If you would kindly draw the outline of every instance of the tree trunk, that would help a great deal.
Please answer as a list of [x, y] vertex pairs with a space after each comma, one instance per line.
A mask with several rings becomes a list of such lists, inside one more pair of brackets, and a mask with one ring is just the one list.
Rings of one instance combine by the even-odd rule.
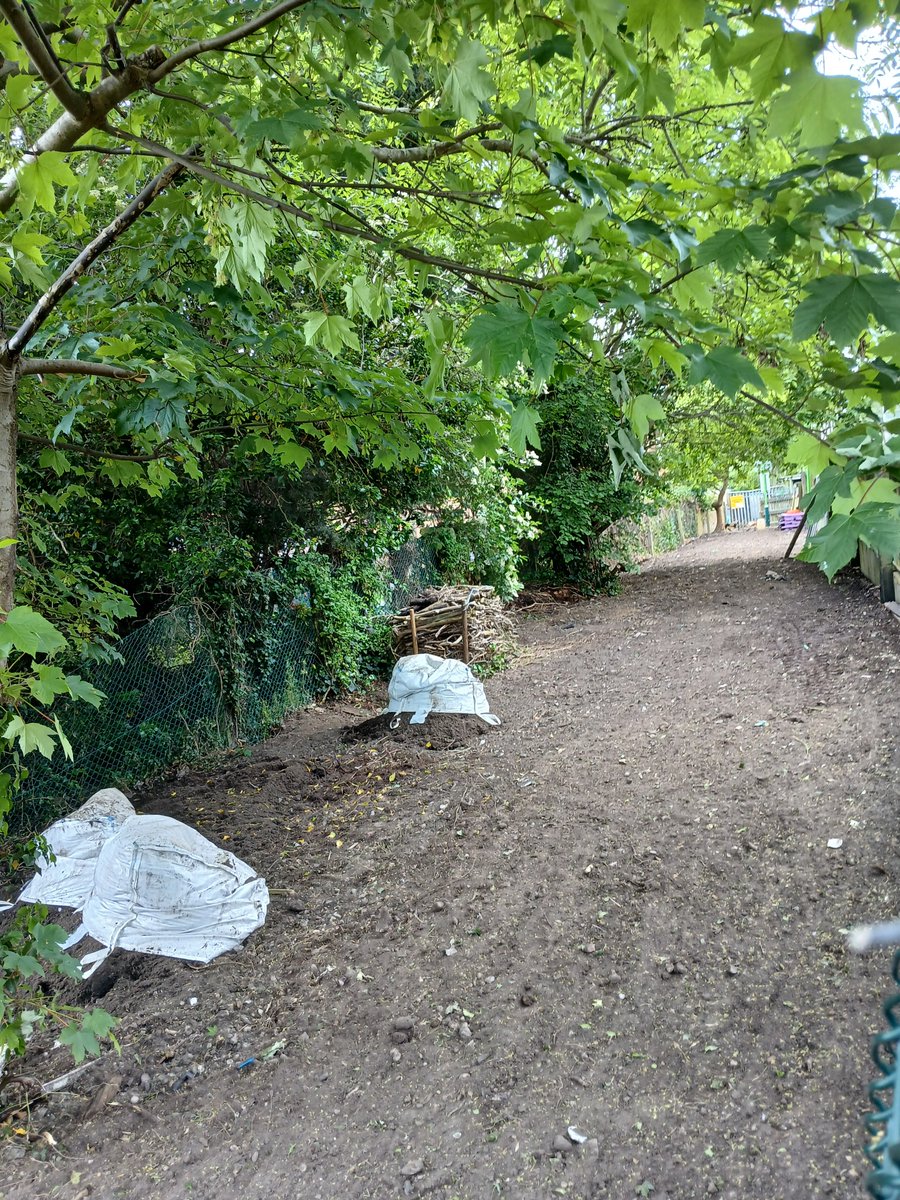
[[[144, 212], [154, 201], [185, 169], [183, 163], [175, 163], [168, 166], [148, 183], [96, 238], [87, 244], [50, 286], [19, 327], [0, 346], [0, 541], [17, 537], [18, 523], [17, 487], [17, 396], [19, 376], [23, 373], [36, 373], [42, 367], [42, 360], [21, 358], [29, 343], [64, 296], [93, 264]], [[13, 545], [0, 549], [0, 621], [14, 605], [16, 569], [16, 549]], [[106, 364], [99, 364], [94, 374], [109, 377], [110, 371]], [[73, 369], [78, 373], [87, 373], [88, 364], [78, 364]], [[188, 154], [192, 157], [197, 151], [196, 146]]]
[[726, 473], [714, 505], [714, 509], [716, 516], [716, 523], [715, 532], [723, 532], [726, 527], [724, 504], [726, 492], [728, 488], [729, 474]]
[[[17, 413], [16, 408], [18, 382], [17, 375], [17, 364], [9, 359], [4, 347], [0, 352], [0, 540], [17, 537], [18, 524], [16, 464]], [[0, 549], [0, 618], [2, 621], [14, 604], [16, 565], [16, 548], [14, 544]]]

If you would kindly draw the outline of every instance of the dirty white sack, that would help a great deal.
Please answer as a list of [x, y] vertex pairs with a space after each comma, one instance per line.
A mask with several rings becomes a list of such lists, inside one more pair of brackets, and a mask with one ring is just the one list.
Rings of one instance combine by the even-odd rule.
[[412, 713], [410, 724], [421, 724], [430, 713], [457, 713], [477, 715], [489, 725], [500, 725], [499, 719], [491, 713], [482, 683], [475, 677], [469, 666], [458, 660], [426, 654], [401, 657], [395, 665], [389, 685], [386, 713]]
[[121, 948], [204, 963], [238, 946], [265, 921], [268, 902], [267, 886], [251, 867], [189, 827], [167, 816], [140, 815], [129, 818], [101, 849], [96, 865], [94, 885], [83, 909], [82, 924], [65, 943], [68, 949], [88, 934], [104, 948], [82, 958], [87, 978], [114, 948]]
[[93, 887], [95, 867], [101, 848], [126, 820], [136, 814], [134, 808], [122, 792], [113, 787], [96, 792], [86, 803], [67, 817], [52, 824], [43, 835], [53, 857], [39, 856], [36, 862], [38, 871], [18, 897], [18, 902], [82, 909]]
[[50, 825], [44, 836], [56, 861], [42, 860], [38, 872], [21, 893], [17, 902], [40, 903], [82, 911], [82, 922], [64, 945], [68, 949], [89, 935], [103, 947], [81, 959], [87, 978], [115, 947], [201, 962], [238, 947], [265, 919], [268, 903], [266, 883], [244, 862], [177, 820], [157, 815], [137, 815], [127, 798], [117, 789], [103, 789], [69, 817]]

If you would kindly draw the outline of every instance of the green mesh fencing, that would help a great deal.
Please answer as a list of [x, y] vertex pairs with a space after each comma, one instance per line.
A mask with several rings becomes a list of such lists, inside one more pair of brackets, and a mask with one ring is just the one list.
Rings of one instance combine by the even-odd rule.
[[[263, 740], [289, 712], [315, 700], [331, 683], [317, 640], [314, 613], [305, 608], [273, 611], [265, 622], [261, 639], [256, 626], [252, 653], [242, 653], [239, 673], [234, 662], [218, 661], [210, 648], [208, 620], [197, 606], [183, 606], [145, 623], [116, 644], [120, 662], [74, 664], [73, 669], [107, 696], [99, 710], [82, 703], [62, 702], [54, 708], [75, 751], [74, 762], [66, 761], [58, 750], [50, 762], [32, 754], [28, 760], [29, 773], [16, 799], [11, 822], [20, 829], [33, 829], [73, 809], [97, 789], [108, 786], [133, 787], [160, 776], [173, 765], [196, 762], [212, 752]], [[397, 550], [384, 561], [384, 590], [370, 617], [373, 622], [406, 605], [411, 597], [437, 580], [432, 558], [418, 539]]]
[[[877, 1200], [900, 1200], [900, 1056], [897, 1049], [900, 1044], [900, 991], [894, 990], [885, 1001], [883, 1007], [887, 1028], [873, 1037], [871, 1051], [873, 1060], [879, 1072], [878, 1076], [868, 1089], [874, 1110], [866, 1116], [865, 1125], [869, 1140], [865, 1152], [873, 1168], [866, 1181], [870, 1195]], [[900, 950], [893, 958], [892, 978], [896, 988], [900, 988]]]

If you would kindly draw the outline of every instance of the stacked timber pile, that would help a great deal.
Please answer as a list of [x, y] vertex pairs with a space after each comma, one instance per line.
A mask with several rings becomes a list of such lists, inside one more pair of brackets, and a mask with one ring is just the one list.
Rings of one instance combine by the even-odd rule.
[[494, 663], [497, 658], [508, 656], [515, 648], [514, 624], [491, 586], [455, 586], [431, 590], [412, 600], [407, 608], [391, 617], [395, 654], [397, 658], [412, 654], [426, 653], [446, 658], [457, 658], [471, 665]]

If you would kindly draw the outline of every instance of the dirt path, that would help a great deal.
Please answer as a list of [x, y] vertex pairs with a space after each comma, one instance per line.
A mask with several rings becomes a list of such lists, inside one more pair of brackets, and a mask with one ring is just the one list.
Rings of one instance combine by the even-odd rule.
[[[92, 986], [121, 1021], [122, 1057], [105, 1060], [33, 1120], [61, 1144], [43, 1163], [7, 1142], [0, 1197], [324, 1200], [429, 1196], [439, 1200], [537, 1200], [543, 1197], [768, 1200], [863, 1196], [862, 1129], [869, 1035], [879, 1025], [889, 954], [850, 961], [841, 934], [851, 924], [898, 911], [898, 705], [900, 626], [858, 581], [831, 586], [809, 566], [778, 563], [786, 535], [749, 533], [709, 539], [662, 558], [626, 583], [621, 596], [525, 617], [522, 659], [487, 687], [504, 727], [463, 750], [441, 753], [390, 743], [342, 747], [337, 730], [352, 717], [338, 709], [301, 714], [268, 744], [216, 776], [188, 776], [146, 803], [198, 824], [258, 867], [275, 889], [268, 924], [242, 951], [199, 971], [179, 963], [119, 953]], [[85, 1122], [77, 1114], [103, 1077], [124, 1076], [116, 1102]], [[64, 1063], [54, 1051], [31, 1066], [44, 1079]], [[572, 1125], [589, 1140], [576, 1150], [559, 1140]]]

